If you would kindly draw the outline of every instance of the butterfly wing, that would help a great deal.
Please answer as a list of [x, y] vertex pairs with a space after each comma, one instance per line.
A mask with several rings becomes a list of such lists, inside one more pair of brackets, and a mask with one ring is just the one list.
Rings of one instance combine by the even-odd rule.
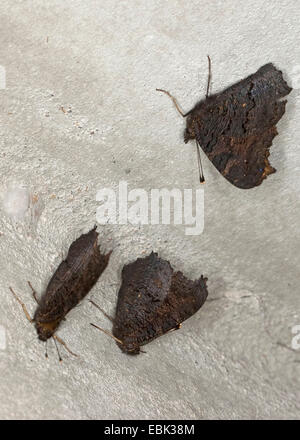
[[286, 102], [279, 99], [287, 95], [292, 90], [283, 79], [282, 74], [273, 64], [267, 64], [259, 69], [256, 73], [230, 87], [223, 92], [212, 96], [196, 105], [194, 109], [189, 113], [185, 135], [185, 141], [196, 138], [202, 148], [214, 165], [224, 177], [237, 187], [246, 189], [259, 185], [270, 174], [275, 172], [274, 168], [270, 166], [268, 158], [273, 139], [277, 134], [276, 124], [284, 114]]
[[101, 254], [97, 242], [98, 234], [94, 228], [88, 233], [82, 235], [72, 243], [69, 249], [67, 257], [58, 267], [51, 279], [36, 311], [35, 318], [41, 322], [47, 322], [60, 319], [81, 301], [82, 298], [88, 293], [100, 276], [108, 264], [110, 254], [106, 255]]
[[207, 298], [206, 281], [202, 276], [199, 281], [191, 281], [184, 277], [181, 272], [174, 273], [172, 268], [168, 262], [157, 257], [156, 253], [151, 253], [148, 257], [138, 259], [134, 262], [124, 267], [122, 274], [122, 283], [119, 293], [115, 319], [113, 329], [113, 334], [124, 343], [119, 344], [120, 348], [128, 353], [137, 354], [140, 350], [139, 346], [145, 344], [167, 332], [178, 327], [180, 323], [194, 314], [203, 304]]

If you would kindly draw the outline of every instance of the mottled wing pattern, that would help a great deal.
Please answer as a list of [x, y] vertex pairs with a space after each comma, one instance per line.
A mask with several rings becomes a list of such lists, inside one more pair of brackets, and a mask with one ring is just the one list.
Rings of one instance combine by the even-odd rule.
[[247, 189], [258, 185], [270, 174], [275, 172], [274, 168], [270, 166], [268, 159], [269, 153], [273, 138], [277, 135], [276, 125], [285, 112], [286, 101], [280, 101], [280, 99], [290, 93], [291, 89], [283, 79], [282, 72], [275, 68], [273, 64], [266, 64], [254, 74], [230, 87], [220, 94], [213, 95], [197, 104], [189, 114], [185, 134], [185, 141], [196, 138], [203, 150], [222, 175], [237, 187]]
[[61, 320], [71, 309], [77, 305], [93, 286], [108, 264], [110, 254], [106, 255], [101, 255], [97, 241], [98, 234], [94, 228], [89, 233], [84, 234], [75, 241], [71, 245], [66, 259], [58, 267], [50, 281], [38, 307], [35, 318], [41, 322], [51, 322], [58, 319]]
[[139, 347], [169, 331], [177, 328], [185, 320], [194, 314], [203, 304], [207, 298], [206, 281], [203, 277], [196, 281], [190, 281], [180, 272], [174, 273], [168, 261], [158, 258], [156, 253], [151, 253], [148, 257], [138, 259], [134, 262], [124, 267], [122, 274], [122, 283], [119, 293], [115, 319], [113, 329], [113, 334], [124, 343], [119, 344], [120, 348], [129, 353], [136, 354], [140, 351]]

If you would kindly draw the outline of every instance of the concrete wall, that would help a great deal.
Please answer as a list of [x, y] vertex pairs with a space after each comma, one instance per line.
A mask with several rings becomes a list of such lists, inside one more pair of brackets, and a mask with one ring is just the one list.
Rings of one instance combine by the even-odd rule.
[[[292, 327], [300, 324], [299, 262], [299, 169], [300, 12], [297, 0], [166, 1], [66, 0], [37, 1], [2, 0], [0, 6], [0, 65], [5, 68], [6, 85], [2, 69], [0, 97], [0, 186], [1, 198], [0, 237], [0, 329], [0, 418], [74, 419], [117, 418], [299, 418], [300, 351], [291, 351]], [[212, 91], [216, 92], [251, 73], [267, 62], [275, 62], [294, 89], [288, 98], [286, 113], [278, 124], [278, 134], [271, 149], [271, 163], [278, 171], [255, 189], [242, 191], [229, 184], [205, 157], [205, 229], [200, 236], [187, 236], [182, 225], [110, 225], [98, 227], [102, 248], [114, 249], [109, 267], [90, 294], [107, 312], [113, 314], [123, 265], [154, 250], [191, 278], [204, 274], [208, 277], [209, 301], [176, 332], [163, 336], [145, 347], [146, 353], [134, 358], [124, 355], [110, 338], [90, 327], [90, 321], [110, 330], [111, 324], [86, 300], [69, 314], [58, 333], [80, 357], [76, 359], [61, 349], [64, 360], [59, 364], [53, 342], [48, 343], [49, 359], [44, 358], [45, 347], [8, 289], [11, 284], [33, 314], [35, 306], [27, 280], [41, 293], [73, 240], [96, 223], [96, 189], [106, 187], [117, 188], [120, 180], [128, 181], [128, 188], [198, 188], [195, 145], [183, 143], [182, 135], [185, 124], [167, 97], [154, 91], [156, 87], [166, 88], [174, 93], [186, 111], [205, 95], [207, 72], [207, 54], [211, 55], [213, 74]]]

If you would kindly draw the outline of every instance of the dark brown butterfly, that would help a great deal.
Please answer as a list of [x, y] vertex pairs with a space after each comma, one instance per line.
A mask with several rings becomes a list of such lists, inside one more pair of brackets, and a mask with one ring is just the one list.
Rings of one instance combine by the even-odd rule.
[[108, 264], [110, 253], [106, 255], [101, 254], [97, 242], [98, 234], [95, 227], [89, 233], [81, 235], [78, 239], [71, 244], [66, 258], [57, 268], [40, 300], [37, 299], [36, 293], [29, 282], [28, 282], [33, 291], [33, 295], [38, 305], [32, 320], [25, 306], [11, 288], [10, 289], [18, 301], [22, 306], [26, 316], [30, 322], [34, 323], [40, 340], [45, 341], [52, 337], [61, 343], [67, 348], [65, 344], [55, 333], [61, 322], [70, 310], [74, 308], [87, 294], [96, 282]]
[[276, 125], [285, 112], [286, 101], [279, 100], [292, 91], [283, 78], [282, 73], [271, 63], [265, 65], [253, 74], [231, 86], [222, 92], [208, 96], [211, 73], [209, 58], [209, 77], [206, 98], [195, 105], [195, 107], [187, 113], [183, 114], [174, 98], [169, 93], [161, 89], [156, 89], [168, 94], [172, 99], [181, 115], [187, 118], [184, 139], [185, 143], [192, 139], [196, 140], [200, 174], [200, 182], [204, 181], [200, 155], [199, 145], [220, 173], [230, 182], [237, 187], [247, 189], [260, 185], [265, 178], [276, 171], [270, 164], [268, 160], [269, 152], [274, 137], [278, 134]]
[[174, 272], [169, 262], [158, 257], [156, 253], [152, 253], [144, 258], [139, 258], [134, 262], [124, 266], [122, 273], [122, 284], [119, 292], [115, 318], [111, 319], [113, 323], [113, 336], [116, 340], [121, 350], [129, 354], [139, 354], [141, 346], [170, 331], [180, 328], [181, 323], [197, 312], [204, 303], [208, 294], [206, 286], [207, 279], [202, 276], [196, 281], [189, 280], [180, 272]]

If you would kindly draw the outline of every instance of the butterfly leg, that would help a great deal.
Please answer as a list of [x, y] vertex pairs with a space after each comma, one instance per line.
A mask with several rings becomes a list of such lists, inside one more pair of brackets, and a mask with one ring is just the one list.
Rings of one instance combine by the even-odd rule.
[[78, 357], [78, 355], [74, 353], [70, 350], [66, 344], [61, 338], [56, 335], [53, 335], [54, 342], [56, 340], [58, 342], [62, 345], [63, 345], [66, 350], [72, 355]]
[[10, 290], [16, 299], [22, 307], [25, 315], [29, 322], [32, 323], [33, 323], [33, 320], [30, 315], [25, 305], [16, 294], [12, 288], [10, 286], [9, 288]]
[[53, 338], [55, 345], [59, 360], [59, 362], [62, 362], [62, 358], [59, 351], [56, 340], [53, 335]]

